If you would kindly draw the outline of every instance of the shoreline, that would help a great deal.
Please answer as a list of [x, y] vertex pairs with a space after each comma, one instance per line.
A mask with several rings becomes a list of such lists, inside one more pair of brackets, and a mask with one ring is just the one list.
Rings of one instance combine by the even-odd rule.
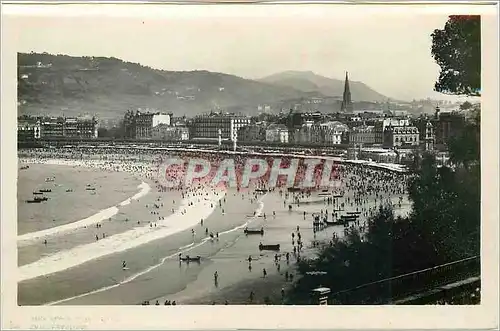
[[137, 187], [140, 191], [123, 201], [112, 206], [102, 209], [98, 212], [88, 217], [62, 225], [57, 226], [38, 231], [26, 233], [18, 236], [17, 239], [18, 245], [27, 245], [37, 240], [42, 238], [60, 235], [89, 226], [97, 224], [118, 214], [120, 210], [118, 206], [122, 207], [128, 205], [133, 200], [137, 200], [142, 197], [147, 195], [151, 191], [151, 186], [143, 181]]
[[[93, 295], [113, 290], [117, 290], [121, 287], [128, 284], [130, 285], [133, 281], [138, 280], [142, 277], [154, 271], [155, 270], [167, 267], [166, 263], [175, 263], [175, 258], [179, 257], [179, 253], [184, 254], [214, 242], [210, 237], [203, 237], [200, 242], [195, 242], [179, 247], [172, 253], [166, 256], [162, 257], [158, 263], [140, 271], [134, 274], [120, 282], [109, 286], [98, 289], [72, 297], [46, 303], [45, 305], [49, 306], [58, 305], [77, 300]], [[243, 224], [235, 226], [227, 230], [219, 232], [219, 236], [223, 237], [223, 236], [240, 230], [250, 223], [253, 218], [251, 218]], [[257, 201], [258, 205], [255, 210], [257, 214], [253, 217], [258, 219], [259, 211], [262, 211], [263, 205], [261, 201]], [[217, 216], [214, 211], [205, 221], [205, 224], [210, 223], [212, 218]], [[189, 284], [185, 285], [187, 286], [173, 291], [173, 294], [179, 293], [186, 289]], [[134, 303], [128, 305], [135, 305], [137, 300], [134, 300]]]
[[[138, 265], [133, 268], [133, 272], [121, 273], [108, 267], [98, 272], [103, 276], [107, 277], [125, 274], [125, 278], [119, 280], [120, 276], [111, 284], [105, 285], [98, 287], [99, 281], [95, 281], [87, 276], [87, 286], [83, 286], [82, 290], [86, 292], [78, 294], [77, 290], [74, 296], [58, 299], [56, 295], [53, 300], [49, 299], [41, 305], [55, 305], [67, 302], [69, 304], [79, 304], [82, 300], [84, 304], [127, 304], [137, 304], [139, 299], [147, 297], [156, 299], [170, 297], [175, 299], [180, 304], [200, 304], [201, 301], [205, 302], [217, 300], [222, 296], [232, 304], [244, 303], [243, 297], [247, 297], [247, 293], [241, 294], [243, 288], [250, 287], [257, 288], [259, 292], [272, 294], [272, 300], [276, 300], [276, 291], [272, 292], [273, 288], [279, 292], [282, 288], [276, 284], [284, 286], [293, 285], [293, 282], [286, 283], [282, 274], [287, 270], [294, 269], [296, 263], [291, 261], [290, 266], [286, 266], [276, 272], [272, 266], [272, 255], [275, 253], [263, 252], [255, 261], [255, 271], [251, 274], [245, 274], [245, 262], [240, 260], [245, 260], [244, 256], [238, 255], [250, 254], [257, 256], [256, 246], [258, 243], [258, 238], [254, 237], [241, 240], [233, 249], [234, 242], [230, 239], [236, 236], [236, 242], [242, 236], [238, 233], [233, 233], [226, 239], [221, 240], [221, 245], [213, 243], [207, 247], [201, 247], [211, 239], [201, 236], [201, 242], [184, 243], [172, 250], [172, 244], [164, 243], [145, 245], [141, 243], [137, 245], [133, 245], [127, 249], [144, 245], [144, 250], [141, 246], [136, 253], [118, 254], [106, 260], [114, 261], [113, 265], [123, 256], [125, 260], [129, 261], [128, 255], [140, 256], [144, 252], [151, 251], [153, 246], [157, 246], [155, 255], [157, 255], [156, 261], [149, 265], [142, 263], [142, 269], [138, 269]], [[277, 236], [271, 236], [270, 241], [275, 240], [276, 243], [286, 243], [285, 246], [289, 246], [289, 240], [283, 239], [290, 234], [283, 234], [284, 228], [290, 226], [291, 231], [297, 223], [292, 225], [287, 222], [292, 215], [283, 202], [283, 207], [281, 207], [282, 198], [280, 193], [280, 197], [273, 193], [275, 202], [266, 208], [265, 212], [270, 215], [277, 209], [279, 222], [275, 224], [272, 217], [268, 216], [267, 223], [265, 217], [260, 219], [258, 215], [253, 218], [244, 220], [243, 215], [237, 216], [241, 221], [237, 226], [233, 227], [226, 231], [221, 231], [220, 235], [233, 232], [243, 228], [253, 220], [270, 227], [272, 233], [274, 232]], [[208, 261], [196, 272], [196, 266], [192, 266], [190, 274], [185, 276], [189, 278], [176, 280], [172, 279], [172, 283], [164, 288], [158, 286], [161, 281], [161, 275], [166, 272], [175, 271], [175, 263], [174, 259], [180, 252], [185, 253], [190, 251], [194, 251], [193, 256], [200, 254], [207, 257]], [[223, 218], [225, 205], [222, 209], [222, 214], [212, 212], [219, 207], [215, 200], [216, 208], [209, 214], [208, 219], [201, 217], [211, 229], [218, 228], [225, 222], [234, 221], [234, 217]], [[211, 273], [221, 268], [225, 285], [218, 290], [210, 289]], [[249, 194], [246, 192], [243, 194], [234, 192], [230, 190], [224, 194], [232, 193], [237, 198], [233, 202], [229, 202], [229, 206], [236, 210], [238, 209], [238, 201], [240, 196], [248, 202], [254, 192]], [[186, 230], [191, 226], [195, 226], [199, 230], [199, 217], [193, 217], [196, 221], [187, 225], [184, 224], [184, 229], [171, 234], [180, 234], [180, 236], [188, 237]], [[306, 220], [304, 211], [304, 219], [294, 211], [292, 219], [300, 220], [302, 229], [309, 231], [309, 219]], [[139, 169], [144, 173], [145, 167], [149, 170], [148, 174], [154, 173], [153, 166], [147, 162], [138, 162], [134, 169]], [[115, 166], [114, 162], [104, 162], [101, 160], [91, 160], [86, 163], [95, 163], [92, 168], [102, 169], [99, 164], [112, 164]], [[65, 273], [62, 277], [53, 277], [57, 280], [62, 278], [64, 282], [71, 283], [67, 275], [76, 275], [77, 270], [72, 270], [72, 272]], [[36, 284], [25, 286], [25, 289], [34, 288], [48, 284], [45, 280]], [[267, 277], [263, 280], [260, 270], [258, 269], [264, 267], [269, 270]], [[223, 263], [225, 258], [230, 258], [235, 254], [239, 256], [233, 261], [228, 264]], [[82, 164], [87, 164], [84, 162], [80, 162], [72, 160], [67, 160], [63, 163]], [[154, 237], [151, 241], [167, 238], [171, 235]], [[258, 294], [256, 294], [254, 304], [262, 302], [263, 298], [257, 298]], [[92, 284], [97, 284], [92, 291], [85, 290]], [[127, 161], [121, 160], [116, 162], [127, 167]], [[262, 212], [265, 209], [260, 204], [264, 196], [260, 196], [259, 206]], [[168, 247], [167, 251], [159, 249], [160, 245]], [[301, 203], [305, 207], [310, 204], [303, 200]], [[203, 294], [197, 298], [197, 291], [201, 290]], [[228, 253], [219, 254], [228, 247]], [[146, 275], [154, 270], [156, 275]], [[317, 209], [321, 206], [321, 199], [319, 199]], [[152, 276], [154, 278], [160, 277], [159, 281], [155, 279], [151, 280]], [[150, 180], [154, 180], [149, 176], [144, 176]], [[231, 268], [236, 269], [241, 269], [238, 271], [232, 271]], [[134, 165], [128, 164], [128, 166], [134, 168]], [[217, 222], [211, 223], [212, 218]], [[138, 299], [133, 301], [136, 294]], [[307, 238], [313, 234], [306, 234]], [[286, 250], [290, 250], [292, 247], [287, 247]], [[92, 266], [100, 264], [98, 263], [93, 263]], [[133, 290], [127, 294], [128, 289]], [[315, 207], [315, 202], [310, 207]], [[138, 172], [132, 172], [137, 176]], [[224, 198], [224, 195], [218, 198], [220, 199]], [[159, 253], [164, 252], [162, 257]], [[31, 300], [25, 299], [26, 303]], [[172, 290], [179, 287], [181, 287], [177, 290]], [[171, 296], [166, 293], [173, 293]], [[89, 297], [83, 300], [78, 299]], [[293, 200], [288, 203], [293, 204]], [[311, 211], [307, 211], [308, 216]], [[252, 239], [257, 241], [252, 243]], [[256, 203], [256, 200], [250, 204]], [[316, 234], [313, 239], [316, 240]], [[116, 253], [122, 253], [121, 250]], [[102, 280], [101, 283], [107, 283]], [[122, 286], [128, 284], [131, 286]], [[155, 290], [158, 291], [155, 296]], [[110, 238], [115, 237], [113, 234]], [[243, 265], [243, 269], [239, 268]], [[142, 284], [140, 287], [138, 283]], [[96, 295], [99, 293], [103, 295]]]
[[[154, 228], [149, 225], [142, 226], [117, 234], [115, 234], [90, 244], [86, 244], [74, 247], [74, 248], [56, 253], [40, 259], [35, 262], [19, 267], [20, 276], [19, 281], [27, 280], [59, 272], [105, 256], [120, 252], [143, 245], [158, 239], [163, 239], [174, 234], [185, 231], [194, 224], [193, 223], [175, 228], [180, 223], [182, 218], [189, 218], [196, 219], [196, 225], [199, 218], [205, 218], [213, 212], [214, 208], [207, 208], [203, 209], [196, 206], [192, 200], [196, 199], [194, 196], [182, 201], [178, 210], [173, 214], [158, 222], [159, 226]], [[215, 203], [224, 196], [219, 193], [208, 200], [205, 197], [205, 208], [210, 202]], [[185, 209], [185, 213], [180, 210]], [[74, 257], [78, 256], [78, 260]]]

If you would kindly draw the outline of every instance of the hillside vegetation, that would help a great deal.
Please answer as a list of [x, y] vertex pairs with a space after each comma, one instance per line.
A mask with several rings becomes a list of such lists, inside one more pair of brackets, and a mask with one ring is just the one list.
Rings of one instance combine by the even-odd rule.
[[74, 57], [70, 56], [33, 53], [18, 53], [18, 98], [20, 114], [46, 114], [61, 115], [96, 114], [102, 118], [120, 118], [127, 109], [144, 108], [155, 108], [174, 112], [174, 114], [191, 116], [218, 108], [252, 114], [257, 112], [257, 105], [264, 103], [275, 104], [285, 100], [318, 95], [318, 93], [310, 93], [283, 86], [278, 86], [246, 79], [227, 74], [204, 71], [186, 71], [182, 72], [157, 70], [152, 68], [114, 58], [94, 57]]

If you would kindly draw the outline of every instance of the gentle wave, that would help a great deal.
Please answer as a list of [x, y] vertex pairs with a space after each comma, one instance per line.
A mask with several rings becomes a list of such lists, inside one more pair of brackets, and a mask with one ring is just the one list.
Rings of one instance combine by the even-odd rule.
[[[68, 298], [48, 303], [45, 305], [55, 305], [59, 304], [91, 295], [107, 291], [130, 282], [145, 274], [146, 274], [157, 268], [161, 266], [169, 259], [180, 256], [178, 254], [183, 254], [203, 245], [212, 239], [210, 238], [204, 238], [201, 242], [197, 244], [193, 243], [180, 247], [178, 251], [163, 258], [161, 260], [158, 264], [153, 265], [142, 271], [127, 278], [119, 283], [98, 289], [92, 291]], [[254, 220], [261, 215], [264, 207], [263, 200], [265, 196], [264, 194], [259, 200], [259, 206], [256, 210], [255, 215], [249, 220], [242, 225], [238, 226], [226, 231], [219, 233], [219, 237], [220, 236], [236, 231], [247, 226]]]
[[[18, 244], [24, 246], [34, 241], [45, 237], [64, 234], [68, 232], [96, 224], [112, 217], [118, 213], [119, 207], [113, 206], [102, 210], [91, 216], [81, 220], [58, 226], [35, 232], [26, 233], [17, 237]], [[133, 196], [120, 203], [119, 206], [124, 206], [130, 204], [132, 200], [137, 200], [150, 192], [151, 188], [147, 183], [143, 182], [137, 187], [141, 190]]]
[[[188, 229], [199, 223], [198, 220], [207, 218], [216, 208], [216, 202], [223, 198], [226, 192], [219, 192], [215, 194], [210, 191], [208, 199], [206, 195], [200, 196], [195, 195], [183, 200], [180, 208], [173, 214], [160, 221], [156, 221], [157, 227], [144, 226], [135, 228], [119, 234], [113, 235], [90, 244], [81, 245], [68, 250], [62, 251], [46, 257], [30, 264], [24, 265], [18, 268], [19, 275], [18, 280], [22, 281], [62, 271], [101, 257], [120, 252], [157, 240]], [[202, 199], [202, 206], [198, 203]]]

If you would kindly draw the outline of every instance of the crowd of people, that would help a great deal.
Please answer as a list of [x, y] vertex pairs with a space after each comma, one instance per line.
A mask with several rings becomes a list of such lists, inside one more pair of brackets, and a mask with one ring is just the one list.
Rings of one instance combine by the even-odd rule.
[[[280, 157], [282, 169], [291, 165], [293, 159], [299, 159], [296, 175], [293, 183], [296, 189], [291, 189], [285, 176], [278, 176], [276, 186], [269, 183], [271, 172], [276, 156], [227, 154], [221, 153], [202, 153], [198, 151], [164, 151], [156, 149], [137, 149], [133, 148], [113, 149], [82, 147], [71, 149], [64, 148], [23, 150], [19, 152], [19, 156], [31, 163], [43, 162], [45, 160], [70, 160], [77, 161], [83, 165], [106, 171], [123, 171], [131, 173], [138, 177], [155, 183], [157, 192], [165, 192], [169, 190], [177, 190], [183, 198], [194, 197], [202, 199], [209, 194], [206, 189], [215, 191], [215, 187], [207, 188], [212, 184], [211, 180], [219, 170], [219, 166], [225, 159], [233, 159], [238, 191], [244, 189], [240, 186], [248, 157], [264, 159], [268, 166], [266, 172], [259, 178], [254, 179], [249, 187], [253, 192], [248, 196], [252, 203], [256, 201], [263, 192], [274, 191], [282, 196], [284, 208], [290, 210], [297, 208], [322, 192], [326, 192], [317, 215], [326, 222], [339, 220], [342, 213], [348, 210], [358, 212], [360, 216], [353, 221], [345, 223], [343, 235], [355, 230], [364, 232], [370, 217], [375, 214], [379, 205], [389, 203], [401, 206], [406, 190], [407, 174], [352, 163], [335, 162], [330, 174], [326, 178], [335, 185], [326, 188], [322, 186], [325, 176], [323, 173], [326, 160], [319, 157], [320, 161], [313, 171], [313, 187], [302, 188], [301, 184], [307, 175], [308, 167], [301, 155], [284, 155]], [[210, 163], [211, 168], [207, 176], [195, 179], [188, 188], [180, 182], [179, 186], [171, 188], [164, 185], [161, 176], [170, 181], [183, 177], [189, 160], [202, 158]], [[289, 264], [292, 257], [299, 263], [305, 240], [298, 225], [292, 233], [293, 252], [275, 255], [275, 267], [280, 271], [282, 258]], [[170, 167], [161, 174], [161, 166], [167, 159], [176, 157], [185, 161], [184, 167]], [[285, 275], [286, 281], [293, 281], [293, 273], [286, 270]], [[153, 207], [152, 213], [163, 204], [160, 200], [148, 207]], [[206, 226], [204, 234], [219, 238], [218, 234], [211, 232]], [[252, 256], [248, 257], [248, 269], [252, 269]], [[324, 228], [313, 227], [314, 236]], [[166, 300], [164, 305], [176, 305], [175, 301]], [[268, 272], [264, 267], [262, 273], [263, 278], [267, 278]], [[335, 233], [330, 241], [330, 245], [338, 239]], [[214, 273], [214, 282], [218, 283], [219, 274]], [[158, 213], [158, 220], [161, 221], [164, 216]], [[250, 296], [252, 302], [255, 295], [252, 290]], [[304, 211], [303, 215], [304, 219], [310, 215]], [[142, 305], [150, 305], [145, 300]], [[157, 227], [152, 222], [151, 227]], [[199, 223], [204, 226], [202, 219]], [[155, 305], [161, 304], [157, 300]]]

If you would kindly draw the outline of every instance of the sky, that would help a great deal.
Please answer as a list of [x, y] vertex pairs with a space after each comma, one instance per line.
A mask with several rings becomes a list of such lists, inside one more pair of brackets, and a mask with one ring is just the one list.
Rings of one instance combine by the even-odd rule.
[[174, 15], [172, 11], [156, 11], [156, 16], [136, 11], [136, 18], [125, 14], [105, 17], [101, 13], [69, 17], [41, 15], [10, 16], [10, 33], [15, 34], [18, 52], [43, 52], [81, 56], [107, 56], [166, 70], [206, 70], [226, 73], [253, 79], [288, 70], [311, 71], [330, 78], [343, 79], [347, 70], [352, 81], [361, 81], [377, 91], [389, 97], [404, 100], [426, 98], [451, 99], [432, 90], [440, 69], [430, 54], [431, 34], [435, 28], [443, 28], [449, 14], [445, 12], [378, 11], [361, 11], [343, 10], [337, 6], [320, 6], [304, 11], [293, 10], [285, 11], [290, 7], [266, 6], [266, 12], [247, 6], [227, 11], [213, 10], [205, 6], [204, 11], [183, 11]]

